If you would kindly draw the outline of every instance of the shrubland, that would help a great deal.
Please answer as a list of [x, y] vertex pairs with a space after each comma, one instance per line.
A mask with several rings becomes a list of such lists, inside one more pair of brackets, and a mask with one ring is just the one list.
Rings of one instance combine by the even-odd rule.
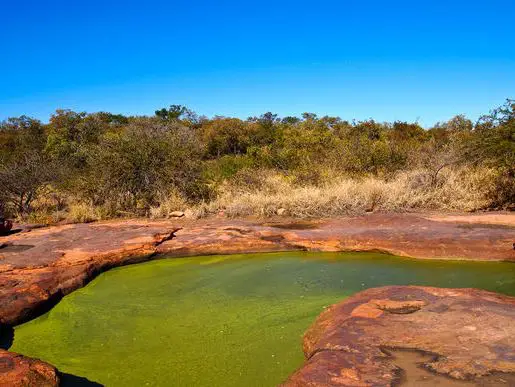
[[271, 113], [245, 119], [216, 116], [212, 118], [203, 117], [180, 105], [157, 110], [154, 116], [126, 116], [104, 112], [92, 113], [57, 110], [46, 124], [26, 116], [7, 119], [0, 123], [0, 214], [31, 223], [83, 222], [126, 216], [165, 217], [174, 211], [186, 211], [188, 216], [199, 217], [222, 213], [228, 216], [271, 216], [279, 212], [295, 217], [325, 217], [376, 211], [408, 211], [425, 210], [470, 211], [493, 209], [513, 209], [515, 205], [515, 101], [507, 100], [505, 104], [474, 122], [461, 115], [425, 129], [415, 122], [346, 121], [339, 118], [306, 113], [299, 117], [280, 117]]

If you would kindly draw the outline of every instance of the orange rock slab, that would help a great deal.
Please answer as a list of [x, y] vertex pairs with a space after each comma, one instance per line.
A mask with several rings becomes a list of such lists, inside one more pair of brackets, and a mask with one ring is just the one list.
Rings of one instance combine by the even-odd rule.
[[25, 387], [29, 386], [38, 387], [53, 387], [59, 385], [59, 378], [57, 370], [52, 366], [45, 362], [0, 349], [0, 386], [19, 387]]
[[475, 289], [450, 289], [410, 286], [391, 286], [365, 290], [325, 310], [305, 334], [303, 347], [306, 363], [285, 382], [283, 386], [393, 386], [399, 383], [403, 370], [396, 365], [389, 351], [399, 349], [423, 352], [432, 356], [422, 367], [436, 373], [459, 380], [470, 380], [479, 382], [493, 374], [503, 373], [515, 382], [515, 298]]

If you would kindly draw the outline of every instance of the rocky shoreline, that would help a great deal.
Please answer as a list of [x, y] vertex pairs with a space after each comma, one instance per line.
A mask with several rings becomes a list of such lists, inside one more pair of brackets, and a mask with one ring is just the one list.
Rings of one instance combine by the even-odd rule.
[[[403, 256], [427, 259], [451, 259], [515, 261], [515, 215], [495, 216], [461, 216], [432, 218], [428, 216], [403, 214], [398, 215], [370, 214], [365, 216], [313, 221], [299, 221], [280, 218], [270, 221], [212, 219], [200, 221], [176, 220], [172, 221], [124, 220], [86, 224], [67, 225], [22, 231], [0, 238], [0, 330], [23, 323], [47, 311], [65, 295], [83, 286], [100, 273], [110, 268], [165, 256], [169, 257], [297, 250], [316, 251], [381, 251]], [[53, 385], [52, 366], [2, 350], [0, 360], [0, 384], [23, 385], [22, 381], [36, 373], [49, 376], [49, 385]]]
[[403, 375], [403, 371], [397, 365], [389, 352], [394, 349], [417, 351], [431, 355], [428, 361], [417, 365], [439, 375], [444, 375], [456, 380], [472, 381], [479, 385], [513, 385], [515, 378], [515, 298], [477, 289], [450, 289], [410, 286], [389, 286], [362, 291], [325, 310], [305, 334], [303, 349], [307, 362], [283, 385], [288, 387], [301, 386], [394, 386], [410, 375]]

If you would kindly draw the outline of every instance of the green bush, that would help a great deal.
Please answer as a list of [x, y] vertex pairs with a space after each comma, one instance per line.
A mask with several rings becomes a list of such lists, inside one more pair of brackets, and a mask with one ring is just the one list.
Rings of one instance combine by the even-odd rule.
[[[131, 117], [103, 112], [91, 114], [58, 109], [47, 124], [25, 116], [0, 121], [0, 210], [27, 219], [61, 219], [63, 211], [69, 213], [69, 219], [88, 220], [121, 215], [148, 215], [152, 212], [157, 216], [177, 206], [194, 206], [216, 199], [230, 186], [240, 189], [271, 192], [273, 184], [290, 184], [295, 188], [326, 186], [337, 180], [370, 178], [388, 182], [407, 172], [423, 177], [425, 190], [437, 191], [449, 186], [449, 176], [462, 176], [466, 171], [489, 170], [489, 183], [483, 186], [474, 202], [490, 208], [513, 208], [515, 199], [515, 101], [507, 100], [505, 104], [484, 116], [475, 124], [461, 115], [426, 130], [416, 123], [403, 122], [381, 123], [371, 120], [351, 122], [334, 117], [305, 113], [300, 117], [280, 117], [269, 112], [246, 120], [218, 116], [211, 119], [200, 116], [180, 104], [166, 109], [157, 109], [154, 117]], [[58, 205], [49, 198], [59, 191]], [[459, 177], [456, 184], [464, 184], [464, 177]]]

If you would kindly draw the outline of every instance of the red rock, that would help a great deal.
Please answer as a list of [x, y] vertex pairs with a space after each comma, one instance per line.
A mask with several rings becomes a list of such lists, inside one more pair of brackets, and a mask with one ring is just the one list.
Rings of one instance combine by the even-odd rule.
[[[0, 242], [8, 245], [0, 250], [0, 324], [15, 325], [29, 320], [57, 302], [61, 297], [86, 284], [99, 273], [113, 267], [148, 260], [156, 251], [156, 246], [171, 237], [180, 227], [174, 226], [168, 222], [149, 222], [140, 220], [70, 225], [37, 229], [0, 238]], [[28, 249], [9, 251], [10, 246], [27, 246]]]
[[[515, 215], [480, 215], [456, 217], [442, 217], [431, 219], [418, 215], [398, 215], [370, 214], [365, 216], [313, 221], [289, 220], [281, 217], [278, 221], [259, 222], [248, 220], [231, 220], [222, 218], [194, 221], [180, 218], [173, 221], [121, 220], [100, 223], [80, 224], [33, 229], [0, 238], [0, 325], [16, 325], [32, 319], [54, 305], [61, 297], [86, 284], [99, 273], [113, 267], [144, 261], [160, 256], [182, 256], [299, 250], [322, 251], [381, 251], [424, 259], [439, 258], [515, 261], [513, 242], [515, 238]], [[369, 367], [363, 367], [363, 354], [347, 344], [326, 344], [351, 351], [352, 357], [341, 351], [321, 351], [315, 358], [328, 365], [340, 364], [332, 378], [341, 382], [359, 384], [372, 366], [374, 372], [382, 371], [382, 380], [395, 378], [388, 363], [374, 363]], [[359, 303], [342, 315], [371, 323], [419, 308], [420, 304], [396, 300], [378, 293], [373, 302]], [[313, 375], [328, 376], [320, 365], [308, 362], [305, 369], [313, 368]], [[459, 326], [451, 325], [441, 329], [451, 335]], [[321, 329], [332, 321], [321, 321], [316, 329]], [[375, 356], [385, 357], [384, 353], [376, 348]], [[450, 364], [447, 373], [452, 374], [454, 362]], [[444, 362], [438, 362], [439, 371], [444, 369]], [[432, 290], [433, 296], [438, 297], [438, 290]], [[445, 290], [446, 297], [450, 296], [449, 290]], [[487, 308], [486, 314], [494, 312]], [[308, 336], [305, 345], [311, 342]]]
[[515, 298], [475, 289], [448, 289], [408, 286], [391, 286], [365, 290], [325, 310], [304, 335], [305, 364], [286, 381], [283, 386], [391, 386], [397, 384], [402, 373], [389, 354], [389, 350], [397, 348], [421, 351], [432, 355], [424, 365], [427, 369], [454, 378], [480, 381], [492, 374], [504, 372], [510, 380], [515, 380]]
[[[248, 252], [296, 250], [325, 251], [382, 251], [401, 256], [429, 259], [508, 260], [515, 261], [515, 251], [512, 246], [515, 239], [515, 214], [495, 217], [495, 223], [490, 215], [471, 215], [471, 220], [466, 216], [451, 218], [441, 217], [436, 220], [427, 219], [423, 216], [404, 214], [370, 214], [364, 216], [324, 220], [310, 221], [287, 220], [281, 217], [275, 222], [254, 222], [243, 220], [231, 220], [221, 219], [184, 223], [184, 227], [173, 240], [167, 241], [158, 246], [158, 252], [175, 256]], [[223, 240], [229, 235], [229, 240]]]
[[[488, 260], [515, 260], [512, 244], [515, 239], [515, 228], [510, 226], [484, 225], [480, 223], [484, 217], [472, 216], [473, 222], [465, 216], [463, 221], [428, 220], [422, 216], [371, 214], [366, 216], [314, 221], [283, 220], [265, 223], [245, 220], [211, 219], [199, 221], [178, 220], [170, 221], [123, 220], [99, 223], [81, 224], [35, 229], [0, 238], [0, 245], [8, 245], [0, 250], [0, 324], [15, 325], [28, 320], [55, 303], [60, 297], [84, 285], [99, 273], [113, 267], [147, 260], [157, 256], [188, 256], [206, 254], [223, 254], [296, 250], [327, 251], [383, 251], [420, 258], [442, 258]], [[505, 223], [515, 225], [515, 215], [506, 215]], [[499, 215], [494, 219], [499, 222]]]
[[50, 387], [59, 385], [59, 379], [57, 371], [54, 367], [42, 361], [17, 354], [0, 349], [0, 385], [12, 387], [25, 387], [29, 386], [38, 387]]

